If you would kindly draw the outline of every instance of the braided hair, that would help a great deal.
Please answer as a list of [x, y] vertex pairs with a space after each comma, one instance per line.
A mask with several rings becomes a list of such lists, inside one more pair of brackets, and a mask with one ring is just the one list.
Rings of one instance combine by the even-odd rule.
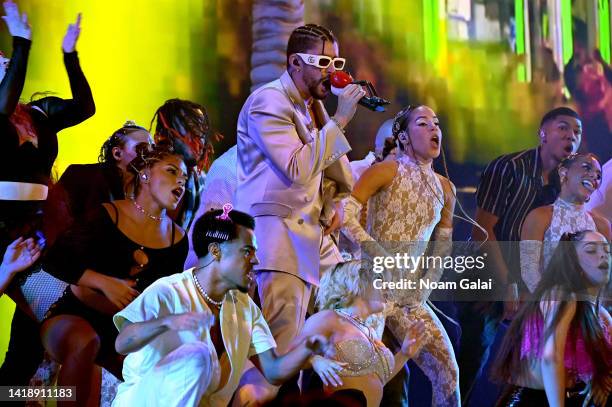
[[212, 131], [207, 111], [201, 104], [176, 98], [168, 100], [156, 110], [150, 125], [153, 129], [153, 123], [156, 122], [154, 137], [156, 144], [165, 145], [173, 149], [184, 157], [187, 168], [197, 166], [199, 170], [207, 170], [210, 165], [214, 151], [210, 138], [216, 138], [220, 136]]
[[103, 144], [100, 150], [98, 158], [98, 162], [108, 165], [116, 165], [116, 160], [113, 154], [113, 150], [115, 147], [124, 148], [130, 134], [139, 131], [149, 132], [143, 127], [138, 125], [133, 121], [129, 120], [124, 123], [122, 127], [114, 132]]
[[306, 24], [295, 29], [291, 34], [289, 38], [286, 52], [287, 62], [287, 68], [289, 68], [289, 57], [294, 54], [297, 53], [305, 52], [317, 45], [321, 41], [321, 55], [323, 52], [326, 40], [333, 43], [337, 42], [337, 39], [333, 33], [328, 29], [322, 26], [314, 24]]
[[408, 105], [399, 112], [396, 115], [393, 122], [392, 131], [393, 138], [401, 150], [404, 151], [404, 145], [399, 140], [399, 135], [403, 132], [408, 132], [408, 128], [411, 114], [414, 110], [424, 105]]

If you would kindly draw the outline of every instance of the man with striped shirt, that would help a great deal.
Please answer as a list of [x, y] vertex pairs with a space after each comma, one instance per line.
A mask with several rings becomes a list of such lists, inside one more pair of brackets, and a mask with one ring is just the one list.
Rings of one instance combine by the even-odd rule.
[[[476, 220], [488, 233], [488, 241], [520, 241], [520, 231], [524, 220], [529, 212], [536, 207], [552, 204], [559, 193], [548, 181], [551, 172], [555, 171], [562, 160], [579, 149], [582, 135], [582, 124], [578, 115], [572, 108], [560, 107], [547, 112], [541, 120], [539, 131], [540, 145], [532, 149], [500, 156], [492, 161], [483, 172], [477, 192], [477, 205]], [[505, 245], [500, 250], [502, 257], [496, 264], [499, 278], [506, 283], [517, 283], [521, 281], [520, 276], [517, 245]], [[477, 241], [484, 241], [485, 237], [479, 229], [474, 228], [472, 238]]]
[[[573, 110], [567, 107], [558, 107], [546, 113], [541, 120], [538, 134], [540, 141], [538, 148], [503, 155], [490, 162], [483, 173], [477, 191], [477, 203], [476, 220], [487, 232], [487, 236], [478, 228], [473, 228], [472, 239], [476, 241], [488, 241], [484, 247], [489, 254], [489, 264], [493, 267], [498, 286], [502, 286], [505, 291], [502, 320], [510, 319], [518, 306], [518, 294], [524, 287], [520, 275], [519, 243], [521, 227], [529, 211], [540, 206], [552, 204], [560, 193], [549, 181], [550, 174], [555, 171], [562, 160], [579, 149], [582, 136], [582, 124], [579, 115]], [[489, 370], [489, 364], [495, 359], [498, 341], [502, 338], [505, 331], [504, 326], [499, 326], [501, 308], [498, 304], [493, 306], [485, 324], [494, 324], [496, 329], [484, 331], [496, 334], [495, 338], [485, 338], [481, 346], [488, 351], [475, 353], [485, 355], [476, 380], [469, 393], [479, 394], [478, 400], [470, 400], [467, 393], [467, 406], [482, 406], [494, 404], [500, 389], [485, 378]], [[506, 242], [499, 246], [498, 241]]]

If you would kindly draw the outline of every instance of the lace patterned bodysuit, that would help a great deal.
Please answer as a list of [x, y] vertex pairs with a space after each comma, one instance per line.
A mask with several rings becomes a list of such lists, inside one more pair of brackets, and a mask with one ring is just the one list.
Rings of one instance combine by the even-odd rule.
[[521, 241], [521, 275], [525, 283], [531, 292], [533, 292], [540, 280], [542, 274], [548, 265], [554, 251], [557, 247], [563, 234], [568, 233], [574, 233], [586, 230], [597, 230], [592, 217], [583, 204], [573, 204], [558, 198], [553, 204], [553, 211], [549, 228], [544, 232], [544, 242], [534, 241]]
[[[440, 178], [433, 170], [431, 164], [419, 164], [407, 156], [403, 155], [397, 158], [398, 166], [397, 173], [390, 185], [376, 193], [368, 202], [367, 232], [359, 225], [358, 216], [362, 206], [354, 197], [349, 198], [345, 205], [345, 218], [344, 234], [356, 243], [375, 242], [381, 246], [380, 255], [393, 255], [397, 253], [407, 253], [411, 256], [419, 256], [424, 253], [430, 240], [434, 234], [437, 241], [447, 243], [451, 238], [451, 229], [435, 229], [441, 219], [445, 198]], [[403, 341], [411, 321], [422, 320], [431, 338], [413, 359], [432, 383], [432, 406], [460, 406], [459, 377], [458, 368], [451, 342], [441, 322], [426, 302], [429, 293], [422, 290], [406, 290], [386, 290], [384, 294], [387, 301], [386, 313], [386, 323], [398, 341]], [[423, 275], [421, 270], [412, 273], [395, 270], [392, 279], [397, 280], [403, 278], [412, 279], [427, 278], [435, 282], [441, 277], [442, 269], [432, 268]], [[447, 244], [434, 245], [432, 255], [443, 255], [437, 248], [448, 248]]]

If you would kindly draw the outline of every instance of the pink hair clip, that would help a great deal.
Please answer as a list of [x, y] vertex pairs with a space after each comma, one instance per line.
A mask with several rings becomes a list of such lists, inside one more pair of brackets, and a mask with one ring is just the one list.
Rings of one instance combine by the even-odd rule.
[[218, 216], [217, 215], [217, 219], [222, 220], [231, 220], [229, 216], [229, 212], [233, 210], [233, 207], [231, 203], [227, 203], [222, 206], [223, 212], [224, 213]]

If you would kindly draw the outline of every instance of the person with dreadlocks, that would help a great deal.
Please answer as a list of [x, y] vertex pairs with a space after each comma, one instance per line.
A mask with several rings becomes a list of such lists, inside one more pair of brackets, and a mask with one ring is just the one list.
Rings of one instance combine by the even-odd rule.
[[78, 222], [58, 239], [48, 252], [43, 262], [44, 269], [49, 273], [71, 284], [57, 302], [51, 306], [41, 327], [43, 345], [52, 358], [62, 365], [57, 384], [77, 386], [77, 403], [82, 406], [90, 395], [97, 401], [96, 389], [92, 387], [96, 363], [121, 379], [122, 359], [114, 350], [116, 332], [112, 322], [112, 315], [126, 306], [143, 290], [159, 278], [181, 271], [188, 251], [187, 237], [182, 229], [167, 216], [167, 212], [176, 208], [184, 192], [187, 170], [181, 155], [168, 148], [157, 146], [143, 151], [126, 167], [132, 173], [134, 197], [102, 204], [89, 214], [86, 220]]
[[611, 258], [609, 241], [600, 233], [593, 231], [581, 231], [571, 234], [564, 234], [535, 290], [533, 300], [524, 303], [507, 330], [493, 370], [494, 379], [510, 386], [496, 405], [502, 407], [543, 406], [592, 406], [589, 399], [597, 406], [607, 406], [606, 401], [612, 391], [612, 319], [606, 309], [600, 305], [601, 295], [610, 279]]
[[205, 173], [208, 169], [214, 152], [211, 140], [216, 134], [212, 132], [209, 118], [206, 109], [200, 104], [190, 101], [175, 98], [166, 101], [156, 111], [151, 122], [151, 129], [155, 121], [154, 141], [158, 145], [165, 145], [170, 146], [177, 152], [183, 155], [185, 162], [189, 171], [189, 175], [184, 196], [177, 208], [170, 215], [177, 223], [187, 230], [191, 224], [200, 205], [200, 199]]
[[[95, 114], [95, 106], [91, 90], [79, 64], [79, 59], [75, 49], [80, 32], [80, 13], [75, 23], [69, 25], [62, 44], [64, 62], [70, 83], [72, 100], [49, 96], [25, 104], [18, 102], [24, 86], [31, 41], [31, 29], [25, 13], [21, 13], [14, 2], [7, 0], [4, 4], [5, 15], [3, 19], [13, 39], [13, 53], [10, 61], [0, 54], [0, 253], [19, 236], [36, 239], [44, 247], [44, 240], [41, 229], [43, 207], [51, 180], [51, 171], [58, 153], [57, 132], [80, 123]], [[27, 316], [24, 310], [17, 308], [13, 317], [9, 347], [4, 363], [0, 371], [0, 385], [26, 385], [42, 358], [43, 351], [38, 338], [38, 325]], [[30, 274], [31, 268], [14, 279], [10, 292]]]
[[[410, 252], [412, 257], [416, 258], [424, 253], [428, 243], [432, 238], [438, 242], [449, 242], [452, 236], [452, 222], [456, 198], [454, 186], [448, 178], [434, 172], [432, 163], [441, 153], [442, 135], [436, 113], [426, 105], [406, 107], [396, 115], [393, 124], [393, 136], [398, 146], [398, 153], [395, 159], [385, 160], [375, 164], [366, 170], [357, 182], [351, 196], [345, 202], [345, 235], [358, 244], [373, 242], [364, 247], [363, 251], [372, 250], [385, 256], [390, 248], [384, 243], [401, 242], [401, 250]], [[398, 341], [402, 341], [412, 320], [422, 320], [431, 338], [414, 360], [432, 383], [432, 406], [460, 406], [459, 371], [450, 339], [441, 322], [427, 302], [429, 293], [424, 290], [399, 290], [395, 292], [385, 292], [387, 325]], [[429, 269], [411, 275], [436, 281], [442, 276], [439, 269]], [[359, 218], [362, 207], [368, 202], [367, 231], [360, 225]], [[446, 244], [433, 245], [439, 249]], [[394, 280], [401, 276], [395, 275]]]
[[[346, 155], [351, 149], [343, 130], [355, 114], [357, 103], [366, 94], [359, 85], [348, 85], [339, 97], [338, 107], [334, 116], [330, 118], [321, 102], [330, 95], [330, 74], [345, 67], [345, 59], [339, 57], [338, 41], [329, 29], [313, 24], [297, 27], [291, 34], [286, 51], [287, 69], [278, 80], [266, 84], [254, 91], [244, 104], [239, 116], [237, 129], [238, 163], [237, 208], [255, 217], [260, 263], [255, 267], [258, 289], [264, 315], [269, 324], [280, 351], [284, 352], [302, 328], [313, 285], [318, 285], [321, 268], [341, 260], [338, 251], [329, 245], [329, 250], [321, 251], [324, 228], [320, 222], [325, 202], [323, 191], [336, 191], [325, 196], [337, 201], [347, 195], [352, 186], [352, 179]], [[276, 388], [266, 387], [267, 397], [274, 396]], [[323, 180], [329, 188], [322, 188]]]

